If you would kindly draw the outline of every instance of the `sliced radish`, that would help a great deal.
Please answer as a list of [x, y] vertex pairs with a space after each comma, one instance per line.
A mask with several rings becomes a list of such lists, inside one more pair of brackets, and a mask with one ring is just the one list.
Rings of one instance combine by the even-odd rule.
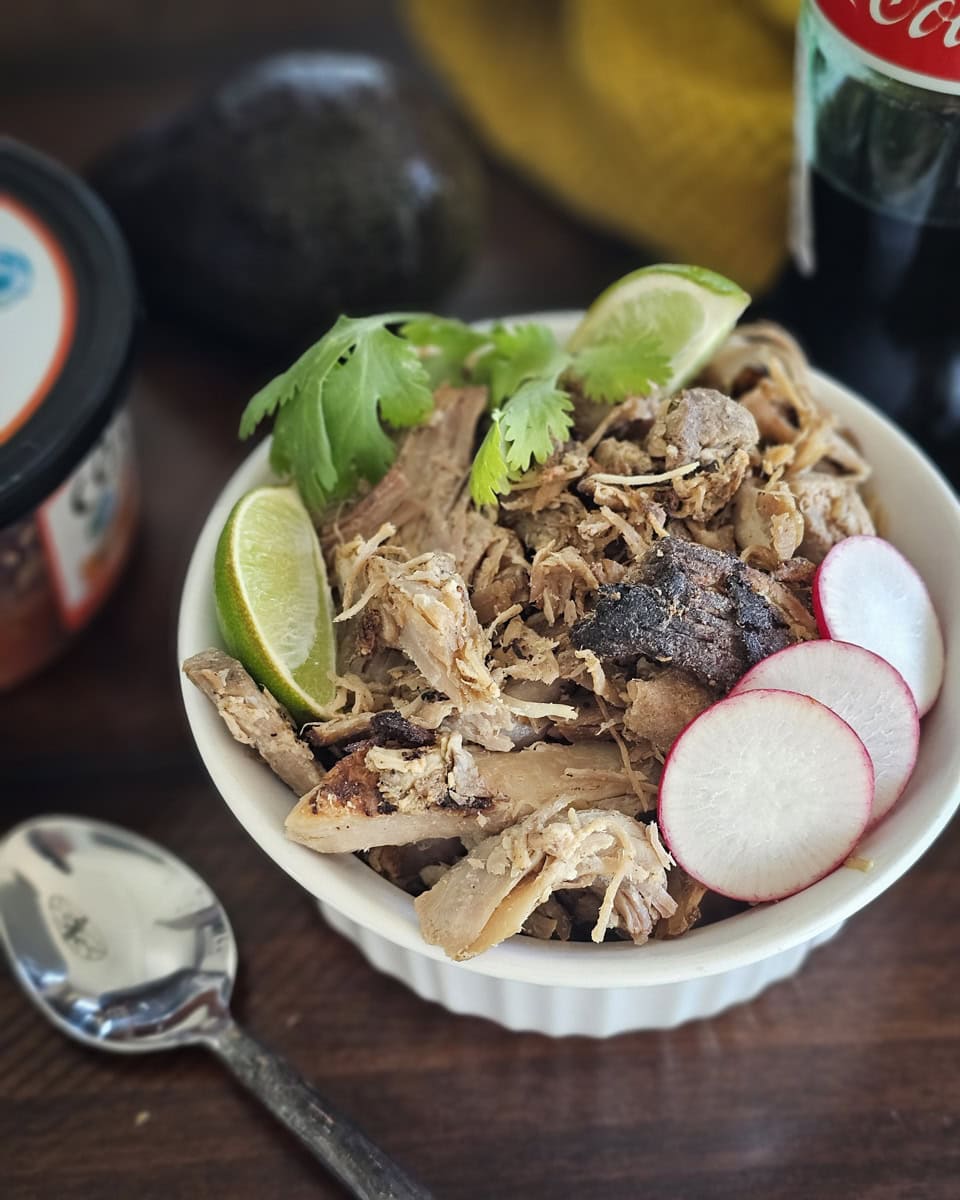
[[895, 667], [911, 689], [921, 717], [933, 706], [942, 684], [944, 669], [944, 647], [939, 623], [926, 586], [914, 567], [888, 542], [876, 536], [856, 535], [837, 543], [826, 556], [816, 573], [813, 590], [814, 610], [822, 636], [850, 642], [875, 652]]
[[720, 701], [696, 718], [676, 740], [665, 764], [659, 792], [658, 818], [661, 831], [678, 864], [707, 888], [733, 898], [755, 902], [779, 899], [801, 890], [829, 873], [849, 856], [870, 819], [874, 787], [873, 765], [863, 743], [846, 722], [820, 702], [797, 693], [767, 689], [738, 693]]
[[732, 694], [760, 689], [784, 689], [813, 697], [839, 715], [859, 736], [874, 763], [875, 783], [872, 822], [878, 821], [892, 808], [904, 789], [915, 764], [919, 745], [919, 717], [912, 693], [901, 675], [885, 660], [867, 649], [846, 642], [826, 640], [797, 643], [761, 661], [740, 680]]

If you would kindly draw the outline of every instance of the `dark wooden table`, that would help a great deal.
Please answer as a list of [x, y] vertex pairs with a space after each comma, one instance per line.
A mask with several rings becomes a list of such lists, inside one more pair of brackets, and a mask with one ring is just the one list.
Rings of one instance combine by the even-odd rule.
[[[709, 1023], [602, 1042], [511, 1034], [487, 1022], [452, 1016], [378, 974], [320, 921], [308, 897], [266, 860], [225, 809], [198, 763], [181, 713], [174, 648], [175, 611], [186, 559], [208, 506], [244, 452], [233, 437], [239, 411], [265, 366], [163, 328], [150, 328], [138, 363], [133, 402], [145, 488], [144, 526], [134, 561], [114, 598], [87, 634], [56, 667], [0, 702], [2, 825], [48, 810], [79, 812], [123, 823], [173, 848], [209, 880], [230, 911], [243, 959], [235, 1009], [254, 1032], [283, 1052], [441, 1197], [627, 1197], [953, 1198], [960, 1195], [960, 983], [956, 933], [960, 919], [960, 826], [954, 825], [911, 873], [814, 955], [802, 974]], [[200, 1051], [126, 1060], [88, 1052], [64, 1041], [28, 1006], [11, 979], [0, 970], [0, 1196], [75, 1200], [225, 1196], [233, 1200], [341, 1195], [318, 1168]], [[203, 55], [105, 56], [102, 70], [48, 72], [40, 87], [30, 71], [12, 71], [0, 85], [2, 127], [77, 166], [142, 117], [161, 110], [251, 46], [239, 37]], [[449, 306], [463, 315], [579, 305], [634, 262], [635, 254], [574, 224], [508, 175], [491, 170], [491, 230], [484, 254]], [[360, 17], [381, 5], [331, 5], [334, 44], [385, 46], [409, 58], [395, 27], [366, 30]]]

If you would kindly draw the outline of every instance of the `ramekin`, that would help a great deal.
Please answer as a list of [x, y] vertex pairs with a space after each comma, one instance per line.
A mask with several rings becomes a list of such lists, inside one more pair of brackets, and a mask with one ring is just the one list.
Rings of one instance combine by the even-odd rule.
[[[835, 935], [845, 920], [892, 885], [931, 844], [960, 805], [960, 668], [960, 504], [931, 464], [892, 423], [826, 376], [814, 374], [818, 397], [854, 432], [875, 470], [873, 493], [884, 513], [884, 533], [908, 556], [924, 577], [943, 624], [947, 648], [946, 679], [937, 705], [925, 719], [915, 775], [894, 811], [862, 841], [858, 852], [873, 863], [868, 871], [841, 869], [797, 895], [692, 931], [680, 938], [636, 947], [627, 943], [571, 944], [515, 937], [469, 963], [454, 963], [421, 939], [411, 900], [351, 855], [319, 855], [284, 838], [283, 821], [293, 802], [288, 789], [230, 735], [207, 699], [182, 677], [184, 705], [196, 744], [213, 781], [231, 810], [259, 846], [315, 898], [328, 924], [355, 944], [374, 967], [402, 981], [419, 995], [457, 1012], [486, 1017], [510, 1029], [604, 1037], [630, 1030], [664, 1028], [710, 1016], [753, 997], [800, 968], [811, 949]], [[178, 661], [219, 642], [213, 599], [213, 559], [218, 536], [233, 504], [248, 489], [271, 480], [265, 442], [235, 472], [210, 512], [197, 543], [184, 584], [178, 630]], [[561, 338], [568, 333], [577, 314], [557, 314], [549, 318]]]

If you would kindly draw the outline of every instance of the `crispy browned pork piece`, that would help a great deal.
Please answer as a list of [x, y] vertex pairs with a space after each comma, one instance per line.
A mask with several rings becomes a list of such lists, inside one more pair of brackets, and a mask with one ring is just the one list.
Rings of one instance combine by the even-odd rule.
[[192, 656], [182, 665], [186, 676], [212, 700], [234, 739], [252, 748], [267, 765], [299, 796], [315, 787], [325, 774], [307, 744], [299, 738], [289, 716], [269, 692], [260, 689], [241, 664], [221, 650], [212, 648]]
[[744, 565], [737, 557], [671, 536], [657, 543], [622, 584], [601, 586], [594, 614], [576, 625], [572, 632], [574, 645], [592, 651], [601, 659], [626, 659], [639, 656], [671, 663], [690, 674], [707, 688], [728, 691], [752, 664], [797, 640], [784, 614], [758, 588], [771, 582]]
[[554, 892], [566, 888], [604, 887], [604, 896], [592, 934], [593, 941], [602, 941], [607, 929], [616, 929], [639, 945], [647, 940], [659, 919], [670, 916], [677, 907], [667, 888], [667, 870], [672, 861], [660, 843], [656, 824], [644, 824], [618, 811], [576, 811], [563, 796], [499, 834], [486, 839], [446, 872], [432, 888], [414, 902], [425, 941], [441, 946], [451, 959], [464, 960], [481, 953], [521, 930], [525, 922]]
[[407, 748], [364, 743], [340, 760], [314, 789], [303, 796], [286, 820], [288, 837], [323, 852], [357, 851], [383, 845], [400, 845], [429, 838], [461, 837], [470, 840], [496, 832], [563, 793], [572, 806], [597, 808], [609, 801], [635, 809], [638, 805], [616, 746], [611, 742], [585, 742], [570, 746], [549, 742], [506, 754], [464, 747], [459, 735], [440, 735], [433, 745]]

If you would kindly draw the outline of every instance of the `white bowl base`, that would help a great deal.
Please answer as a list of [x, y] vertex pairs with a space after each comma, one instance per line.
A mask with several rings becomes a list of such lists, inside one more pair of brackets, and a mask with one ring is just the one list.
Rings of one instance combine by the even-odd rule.
[[439, 961], [398, 945], [349, 919], [333, 907], [317, 899], [319, 912], [333, 929], [355, 945], [373, 967], [403, 983], [423, 999], [437, 1003], [457, 1014], [487, 1018], [513, 1031], [535, 1032], [555, 1037], [576, 1035], [606, 1037], [633, 1031], [673, 1028], [688, 1021], [709, 1018], [728, 1008], [752, 1000], [771, 985], [795, 974], [812, 949], [832, 939], [842, 929], [843, 921], [809, 941], [746, 966], [693, 980], [643, 987], [582, 988], [541, 985], [475, 974], [452, 962]]

